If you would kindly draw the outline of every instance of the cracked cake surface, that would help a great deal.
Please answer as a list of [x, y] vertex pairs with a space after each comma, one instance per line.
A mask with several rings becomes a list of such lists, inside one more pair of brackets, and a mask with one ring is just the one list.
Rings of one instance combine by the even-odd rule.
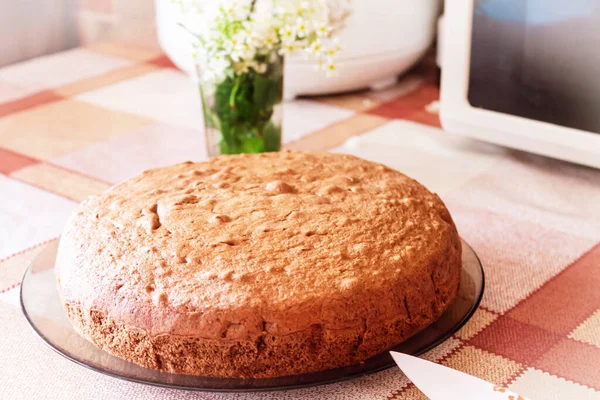
[[230, 377], [270, 377], [310, 372], [356, 363], [395, 345], [429, 325], [445, 311], [457, 294], [461, 265], [461, 243], [452, 219], [440, 198], [406, 175], [382, 165], [341, 154], [284, 152], [253, 155], [226, 156], [199, 163], [188, 162], [148, 171], [83, 202], [68, 222], [60, 242], [56, 268], [60, 296], [69, 317], [78, 332], [104, 350], [143, 366], [177, 373]]

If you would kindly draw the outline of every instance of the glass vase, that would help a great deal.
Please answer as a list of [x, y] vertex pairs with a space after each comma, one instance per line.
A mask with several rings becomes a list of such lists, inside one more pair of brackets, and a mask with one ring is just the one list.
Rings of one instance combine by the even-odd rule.
[[204, 69], [198, 64], [199, 88], [202, 101], [207, 151], [210, 157], [226, 154], [255, 153], [279, 151], [281, 147], [283, 85], [283, 57], [274, 51], [268, 55], [259, 57], [256, 61], [256, 65], [263, 65], [260, 72], [252, 68], [236, 72], [229, 70], [216, 75], [212, 70], [209, 77]]

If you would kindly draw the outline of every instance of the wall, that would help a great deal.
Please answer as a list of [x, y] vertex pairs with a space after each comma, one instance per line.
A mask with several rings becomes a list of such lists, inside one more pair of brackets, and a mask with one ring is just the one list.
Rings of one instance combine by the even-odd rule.
[[99, 41], [113, 40], [144, 45], [156, 45], [154, 15], [154, 1], [150, 0], [0, 0], [0, 67], [36, 57]]

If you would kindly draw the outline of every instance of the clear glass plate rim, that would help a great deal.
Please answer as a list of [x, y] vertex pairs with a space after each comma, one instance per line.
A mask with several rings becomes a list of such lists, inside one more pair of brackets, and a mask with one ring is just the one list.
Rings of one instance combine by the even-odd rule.
[[[96, 365], [90, 364], [71, 356], [69, 352], [49, 340], [43, 333], [39, 331], [26, 309], [23, 299], [23, 282], [36, 260], [37, 256], [29, 265], [22, 280], [19, 295], [19, 302], [21, 310], [30, 327], [41, 340], [54, 351], [69, 360], [92, 371], [115, 378], [131, 382], [163, 388], [193, 391], [223, 393], [258, 392], [288, 390], [325, 385], [355, 379], [386, 370], [396, 365], [391, 358], [389, 363], [378, 367], [353, 374], [309, 383], [293, 385], [261, 387], [235, 388], [211, 388], [165, 383], [140, 379], [118, 374]], [[477, 297], [469, 310], [455, 325], [436, 340], [417, 350], [412, 355], [418, 356], [438, 346], [448, 339], [468, 322], [479, 307], [485, 290], [485, 272], [479, 256], [468, 243], [461, 237], [462, 244], [466, 245], [475, 258], [481, 274], [481, 288]], [[390, 349], [373, 357], [377, 357], [395, 349]], [[228, 378], [219, 378], [224, 380]], [[237, 378], [229, 378], [234, 380]]]

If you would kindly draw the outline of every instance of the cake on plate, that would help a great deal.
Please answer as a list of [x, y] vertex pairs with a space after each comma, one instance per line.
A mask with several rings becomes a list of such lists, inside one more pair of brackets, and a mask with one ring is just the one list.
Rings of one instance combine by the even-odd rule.
[[439, 197], [414, 180], [386, 166], [341, 154], [283, 152], [252, 155], [225, 156], [198, 163], [188, 162], [148, 171], [83, 202], [68, 222], [60, 241], [56, 267], [59, 293], [69, 318], [78, 332], [103, 350], [143, 366], [175, 373], [222, 377], [274, 377], [318, 371], [358, 363], [398, 344], [436, 321], [456, 297], [461, 272], [461, 242], [450, 214]]

